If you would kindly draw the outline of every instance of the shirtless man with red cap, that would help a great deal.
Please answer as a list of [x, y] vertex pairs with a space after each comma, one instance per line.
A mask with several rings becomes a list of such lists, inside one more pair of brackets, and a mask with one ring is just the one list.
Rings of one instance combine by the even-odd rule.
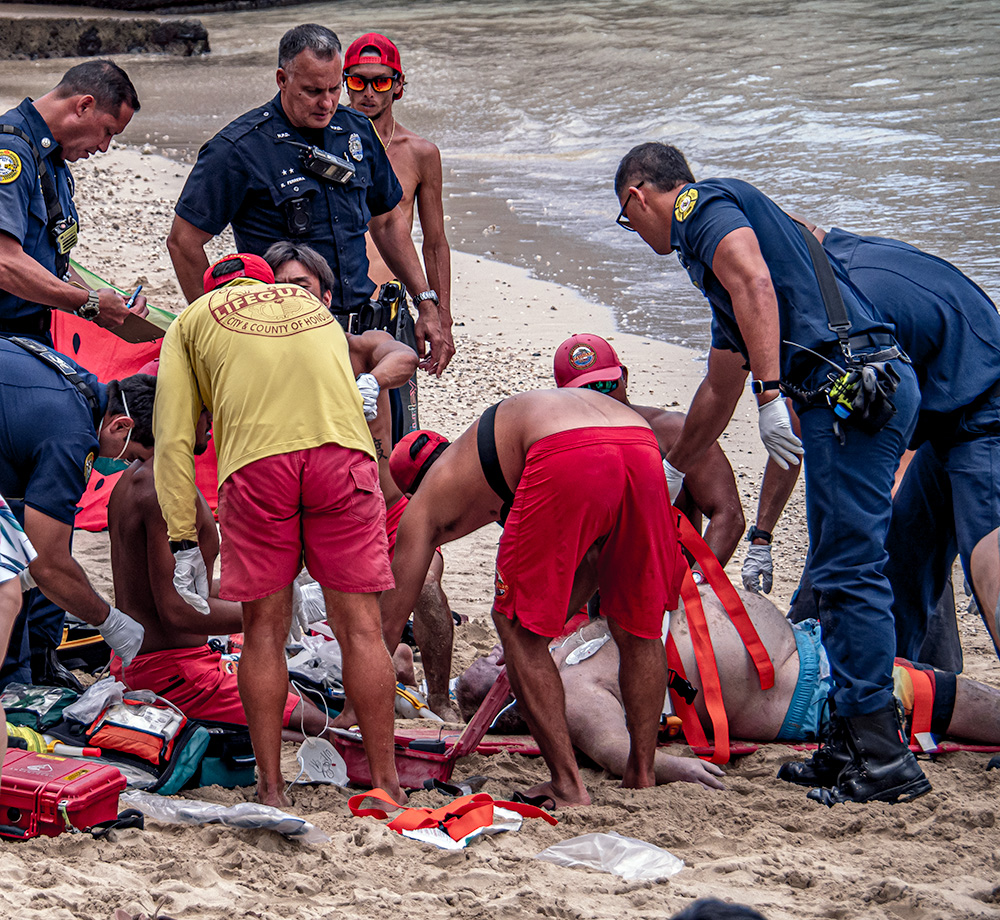
[[[384, 144], [390, 162], [403, 190], [403, 197], [399, 204], [412, 228], [415, 204], [423, 237], [422, 252], [428, 284], [439, 297], [439, 315], [443, 334], [451, 351], [446, 360], [455, 352], [451, 336], [450, 280], [451, 276], [450, 250], [445, 234], [442, 195], [442, 170], [440, 152], [435, 145], [398, 122], [393, 113], [393, 103], [403, 95], [405, 81], [398, 48], [389, 38], [377, 33], [367, 33], [349, 45], [344, 60], [344, 84], [353, 108], [371, 120]], [[378, 285], [395, 278], [368, 237], [369, 277]]]
[[395, 448], [389, 466], [401, 490], [412, 496], [399, 524], [393, 568], [396, 588], [381, 595], [383, 631], [389, 645], [397, 641], [437, 546], [466, 535], [491, 522], [505, 522], [496, 563], [493, 621], [501, 639], [512, 687], [552, 776], [526, 794], [545, 796], [556, 806], [589, 804], [590, 799], [580, 777], [568, 731], [561, 680], [548, 652], [548, 642], [563, 631], [575, 573], [584, 556], [594, 550], [603, 611], [621, 656], [622, 696], [632, 742], [622, 785], [636, 789], [653, 785], [656, 737], [666, 684], [666, 663], [660, 632], [664, 612], [676, 608], [684, 561], [671, 517], [657, 440], [643, 418], [623, 404], [583, 388], [526, 392], [508, 398], [489, 409], [450, 446], [443, 447], [441, 436], [419, 431], [406, 436]]

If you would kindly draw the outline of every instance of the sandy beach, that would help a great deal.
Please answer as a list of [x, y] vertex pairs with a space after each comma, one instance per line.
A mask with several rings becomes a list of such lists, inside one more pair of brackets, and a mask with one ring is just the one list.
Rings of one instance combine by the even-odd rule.
[[[521, 831], [478, 840], [464, 851], [446, 852], [398, 836], [371, 818], [352, 818], [342, 789], [325, 786], [295, 788], [293, 810], [329, 834], [330, 842], [313, 848], [267, 832], [148, 824], [145, 830], [118, 831], [100, 842], [83, 835], [0, 844], [0, 918], [107, 918], [117, 909], [187, 918], [411, 917], [512, 918], [535, 914], [557, 918], [668, 918], [698, 897], [712, 896], [751, 904], [770, 919], [1000, 917], [1000, 846], [995, 825], [1000, 771], [986, 772], [987, 754], [958, 753], [923, 763], [935, 790], [912, 804], [845, 806], [829, 809], [807, 800], [803, 791], [774, 779], [779, 764], [801, 753], [783, 745], [766, 745], [729, 765], [724, 793], [680, 783], [643, 791], [624, 790], [601, 770], [583, 768], [593, 805], [558, 813], [558, 826], [527, 820]], [[453, 301], [457, 355], [442, 380], [420, 378], [420, 423], [455, 437], [487, 406], [509, 393], [551, 385], [551, 356], [559, 342], [574, 332], [596, 332], [610, 339], [629, 369], [633, 402], [685, 409], [702, 375], [704, 356], [683, 348], [616, 332], [608, 309], [510, 266], [455, 252]], [[82, 225], [77, 260], [124, 289], [141, 282], [152, 303], [175, 311], [183, 305], [163, 242], [187, 167], [135, 149], [119, 147], [75, 168]], [[545, 846], [581, 834], [612, 830], [659, 845], [684, 860], [687, 867], [667, 883], [627, 882], [608, 874], [562, 868], [533, 859]], [[453, 609], [470, 619], [456, 630], [455, 673], [496, 641], [489, 620], [497, 529], [487, 528], [446, 548], [444, 585]], [[722, 441], [736, 474], [747, 519], [752, 521], [765, 454], [757, 437], [756, 408], [747, 393]], [[804, 508], [800, 484], [776, 534], [774, 602], [784, 611], [797, 582], [806, 549]], [[501, 799], [544, 778], [542, 760], [503, 754], [461, 761], [455, 776], [486, 775], [485, 791]], [[991, 680], [997, 665], [981, 622], [963, 614], [960, 623], [968, 676]], [[100, 591], [111, 592], [106, 534], [78, 534], [75, 553]], [[185, 797], [228, 803], [250, 800], [254, 790], [211, 788], [184, 792]], [[439, 806], [445, 801], [435, 793], [419, 792], [411, 804]], [[741, 545], [727, 571], [737, 584], [745, 545]], [[294, 745], [285, 744], [286, 775], [295, 775]], [[221, 254], [231, 245], [221, 238], [212, 251]]]

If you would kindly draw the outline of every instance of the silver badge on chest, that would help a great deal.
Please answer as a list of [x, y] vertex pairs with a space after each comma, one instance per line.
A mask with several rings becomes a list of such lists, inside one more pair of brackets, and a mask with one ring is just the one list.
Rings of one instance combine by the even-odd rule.
[[355, 133], [352, 133], [349, 139], [348, 148], [351, 155], [355, 161], [361, 161], [363, 157], [363, 150], [361, 140], [359, 134]]

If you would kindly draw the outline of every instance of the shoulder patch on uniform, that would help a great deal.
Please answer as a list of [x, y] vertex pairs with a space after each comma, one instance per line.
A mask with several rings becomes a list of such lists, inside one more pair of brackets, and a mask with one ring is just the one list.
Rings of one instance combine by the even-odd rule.
[[693, 188], [688, 188], [678, 196], [675, 202], [674, 215], [677, 221], [682, 222], [692, 213], [697, 203], [699, 194], [697, 189]]
[[87, 455], [84, 464], [84, 480], [89, 479], [92, 471], [95, 458], [95, 451], [90, 451]]
[[7, 184], [13, 182], [20, 176], [22, 169], [22, 162], [20, 156], [9, 148], [0, 149], [0, 184]]

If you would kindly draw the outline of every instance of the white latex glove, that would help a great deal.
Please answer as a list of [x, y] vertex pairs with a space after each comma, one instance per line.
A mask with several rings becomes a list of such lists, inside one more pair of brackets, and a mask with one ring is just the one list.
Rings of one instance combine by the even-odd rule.
[[770, 456], [780, 468], [787, 470], [790, 464], [798, 465], [800, 456], [804, 453], [801, 440], [794, 434], [786, 402], [783, 398], [778, 397], [761, 406], [759, 410], [759, 425], [760, 437]]
[[19, 580], [22, 593], [37, 587], [37, 584], [31, 574], [29, 568], [24, 568], [19, 574]]
[[678, 470], [664, 458], [662, 463], [667, 482], [670, 503], [673, 505], [677, 498], [683, 484], [684, 473]]
[[326, 608], [321, 586], [314, 582], [303, 584], [296, 582], [293, 586], [292, 621], [289, 637], [289, 641], [295, 641], [301, 638], [313, 623], [325, 620], [326, 616]]
[[121, 659], [124, 666], [128, 667], [141, 647], [144, 635], [144, 627], [139, 623], [112, 605], [105, 622], [98, 626], [99, 632], [112, 649]]
[[366, 373], [358, 376], [356, 382], [359, 391], [363, 400], [365, 419], [370, 422], [377, 417], [377, 401], [380, 391], [380, 387], [376, 378], [371, 374]]
[[209, 593], [209, 584], [207, 571], [200, 549], [195, 547], [178, 551], [174, 556], [174, 569], [173, 584], [178, 593], [184, 601], [204, 615], [208, 615], [210, 610], [207, 600]]
[[761, 545], [751, 544], [741, 570], [742, 580], [746, 589], [758, 593], [769, 593], [773, 583], [773, 567], [770, 545]]

